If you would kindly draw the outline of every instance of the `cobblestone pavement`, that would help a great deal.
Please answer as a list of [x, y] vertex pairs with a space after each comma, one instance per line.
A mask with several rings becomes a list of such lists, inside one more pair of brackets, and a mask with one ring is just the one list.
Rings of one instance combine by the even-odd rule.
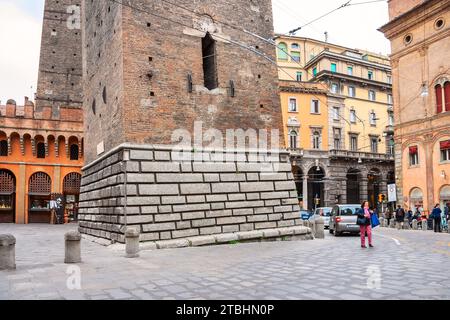
[[127, 260], [121, 247], [106, 247], [82, 240], [81, 290], [69, 290], [67, 284], [70, 277], [68, 266], [62, 263], [64, 259], [64, 232], [75, 229], [77, 225], [61, 226], [37, 225], [0, 225], [0, 233], [11, 233], [17, 237], [16, 255], [17, 271], [0, 271], [0, 299], [196, 299], [232, 300], [251, 299], [444, 299], [450, 299], [450, 285], [446, 266], [450, 265], [450, 235], [421, 231], [401, 231], [377, 228], [374, 237], [375, 249], [360, 249], [359, 237], [351, 236], [334, 237], [327, 234], [326, 240], [237, 244], [211, 247], [190, 248], [141, 252], [141, 258]]

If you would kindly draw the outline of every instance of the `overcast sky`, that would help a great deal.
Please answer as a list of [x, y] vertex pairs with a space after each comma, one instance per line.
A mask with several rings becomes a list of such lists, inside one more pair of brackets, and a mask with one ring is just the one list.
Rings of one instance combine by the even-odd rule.
[[[5, 104], [7, 99], [12, 98], [16, 100], [18, 104], [23, 104], [24, 95], [33, 99], [36, 88], [39, 58], [40, 41], [44, 0], [0, 0], [0, 103]], [[297, 35], [324, 40], [324, 31], [328, 32], [330, 42], [354, 48], [364, 49], [385, 54], [391, 53], [389, 42], [376, 29], [388, 21], [387, 1], [386, 1], [348, 7], [335, 12], [324, 18], [301, 30]], [[284, 33], [303, 25], [338, 7], [349, 0], [273, 0], [276, 33]], [[366, 2], [369, 0], [352, 0], [352, 3]]]

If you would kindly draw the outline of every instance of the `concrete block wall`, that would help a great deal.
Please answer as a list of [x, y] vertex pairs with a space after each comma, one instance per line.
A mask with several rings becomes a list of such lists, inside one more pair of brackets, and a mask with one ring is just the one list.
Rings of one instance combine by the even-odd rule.
[[[203, 154], [204, 161], [179, 161], [169, 148], [122, 145], [106, 155], [85, 169], [82, 181], [80, 204], [80, 231], [85, 234], [124, 243], [124, 230], [126, 225], [136, 227], [141, 233], [141, 241], [158, 241], [217, 234], [257, 230], [284, 228], [300, 224], [299, 207], [288, 154], [282, 153], [272, 157], [262, 157], [258, 163], [255, 154], [242, 152], [234, 153], [225, 153], [225, 158], [235, 155], [234, 161], [214, 162], [214, 159], [223, 157], [224, 153], [214, 153], [210, 152], [198, 153], [188, 152], [193, 158]], [[129, 160], [124, 163], [124, 153], [129, 155]], [[266, 171], [268, 167], [277, 169], [271, 173]]]

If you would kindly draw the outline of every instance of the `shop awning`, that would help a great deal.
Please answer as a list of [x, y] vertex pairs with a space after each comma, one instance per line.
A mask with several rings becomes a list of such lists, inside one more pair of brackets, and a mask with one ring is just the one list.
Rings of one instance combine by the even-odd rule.
[[450, 149], [450, 140], [446, 140], [448, 141], [441, 141], [440, 144], [440, 148], [441, 150]]

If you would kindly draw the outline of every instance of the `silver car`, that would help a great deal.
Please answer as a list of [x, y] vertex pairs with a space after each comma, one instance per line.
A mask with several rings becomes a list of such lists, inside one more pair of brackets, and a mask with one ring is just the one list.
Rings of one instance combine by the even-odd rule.
[[315, 210], [314, 215], [311, 216], [309, 220], [312, 221], [313, 221], [319, 217], [322, 217], [324, 220], [324, 228], [329, 228], [330, 219], [332, 208], [330, 207], [320, 207]]
[[360, 234], [360, 228], [357, 224], [357, 213], [360, 208], [361, 210], [361, 205], [357, 204], [353, 204], [349, 205], [336, 205], [332, 208], [331, 215], [330, 219], [329, 232], [337, 237], [343, 233], [349, 233]]

